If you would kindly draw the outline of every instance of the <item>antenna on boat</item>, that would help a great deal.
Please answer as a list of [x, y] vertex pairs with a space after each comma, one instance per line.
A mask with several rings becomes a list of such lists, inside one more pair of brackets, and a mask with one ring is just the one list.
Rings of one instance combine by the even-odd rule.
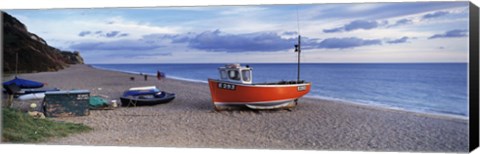
[[300, 81], [300, 61], [301, 45], [301, 37], [300, 32], [299, 19], [298, 6], [296, 11], [297, 15], [297, 24], [298, 32], [297, 30], [298, 36], [298, 43], [294, 45], [295, 47], [295, 52], [298, 52], [298, 57], [297, 55], [298, 60], [297, 65], [297, 83], [301, 82]]

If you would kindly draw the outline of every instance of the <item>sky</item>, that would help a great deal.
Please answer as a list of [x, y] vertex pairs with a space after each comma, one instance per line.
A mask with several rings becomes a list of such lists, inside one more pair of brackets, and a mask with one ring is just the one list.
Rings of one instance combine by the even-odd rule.
[[15, 10], [2, 10], [15, 17], [27, 26], [29, 31], [42, 37], [50, 45], [62, 50], [79, 51], [87, 64], [117, 63], [293, 63], [297, 61], [297, 55], [294, 51], [294, 46], [300, 33], [302, 47], [301, 60], [307, 63], [377, 63], [390, 62], [397, 63], [420, 62], [468, 62], [468, 2], [407, 2], [405, 3], [363, 3], [329, 4], [271, 5], [218, 6], [200, 7], [159, 7], [125, 8], [65, 9]]

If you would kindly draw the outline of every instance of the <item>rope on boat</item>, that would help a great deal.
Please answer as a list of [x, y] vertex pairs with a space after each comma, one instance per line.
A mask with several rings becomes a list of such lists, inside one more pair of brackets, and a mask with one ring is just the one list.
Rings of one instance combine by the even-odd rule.
[[130, 107], [130, 105], [133, 105], [133, 107], [136, 107], [136, 103], [138, 102], [132, 100], [134, 99], [131, 97], [128, 98], [132, 98], [128, 100], [130, 101], [129, 102], [127, 106]]

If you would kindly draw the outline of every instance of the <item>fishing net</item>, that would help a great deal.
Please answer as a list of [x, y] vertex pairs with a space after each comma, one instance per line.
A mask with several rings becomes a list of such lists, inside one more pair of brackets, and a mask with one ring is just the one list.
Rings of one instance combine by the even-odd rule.
[[89, 107], [92, 109], [100, 108], [108, 106], [108, 101], [105, 99], [99, 96], [91, 96], [89, 102]]

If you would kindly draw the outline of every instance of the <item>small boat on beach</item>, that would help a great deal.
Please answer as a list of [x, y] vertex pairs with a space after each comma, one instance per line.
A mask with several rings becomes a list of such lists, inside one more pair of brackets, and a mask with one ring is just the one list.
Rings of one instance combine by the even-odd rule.
[[146, 95], [150, 95], [155, 94], [161, 91], [154, 86], [150, 86], [146, 87], [139, 87], [131, 88], [123, 93], [123, 96], [126, 97], [131, 96]]
[[245, 106], [254, 109], [267, 109], [292, 108], [296, 106], [299, 98], [309, 93], [311, 87], [311, 83], [300, 80], [300, 36], [298, 36], [298, 44], [295, 45], [295, 52], [298, 52], [298, 75], [296, 81], [284, 81], [269, 83], [252, 83], [253, 80], [252, 75], [252, 68], [247, 65], [244, 67], [239, 64], [229, 64], [222, 67], [218, 68], [220, 75], [220, 79], [208, 79], [209, 86], [213, 104], [215, 110], [222, 110], [227, 108], [230, 106]]
[[122, 107], [139, 106], [150, 106], [160, 104], [167, 103], [171, 101], [175, 98], [175, 94], [174, 93], [170, 93], [163, 91], [161, 91], [155, 87], [150, 86], [148, 87], [142, 87], [130, 88], [129, 90], [125, 91], [122, 97], [120, 97]]
[[[45, 96], [45, 92], [54, 91], [60, 91], [60, 89], [56, 88], [42, 88], [44, 85], [44, 83], [39, 82], [20, 78], [16, 76], [15, 77], [15, 78], [9, 81], [5, 82], [3, 82], [3, 87], [5, 88], [4, 93], [10, 93], [15, 98], [22, 100], [43, 99]], [[12, 88], [10, 87], [14, 87], [19, 88], [13, 92], [12, 90], [8, 90]], [[10, 92], [7, 91], [12, 91]]]
[[18, 100], [26, 101], [27, 100], [44, 99], [45, 95], [45, 92], [39, 92], [41, 93], [36, 93], [24, 94], [17, 97]]
[[129, 89], [130, 91], [134, 91], [147, 90], [159, 90], [155, 87], [157, 86], [146, 86], [144, 87], [134, 87]]
[[14, 94], [14, 98], [19, 98], [21, 96], [25, 97], [24, 95], [32, 94], [36, 94], [48, 92], [55, 91], [60, 91], [60, 89], [58, 88], [41, 88], [37, 89], [22, 89], [16, 93]]
[[252, 68], [248, 67], [243, 67], [238, 64], [231, 64], [219, 68], [221, 79], [208, 79], [212, 100], [216, 110], [221, 110], [228, 106], [245, 106], [254, 109], [266, 109], [289, 108], [295, 107], [299, 98], [310, 92], [311, 83], [302, 81], [283, 81], [271, 83], [260, 83], [252, 84]]
[[39, 93], [44, 93], [50, 91], [60, 91], [60, 89], [58, 88], [42, 88], [40, 89], [23, 89], [18, 93], [22, 94], [26, 94]]

